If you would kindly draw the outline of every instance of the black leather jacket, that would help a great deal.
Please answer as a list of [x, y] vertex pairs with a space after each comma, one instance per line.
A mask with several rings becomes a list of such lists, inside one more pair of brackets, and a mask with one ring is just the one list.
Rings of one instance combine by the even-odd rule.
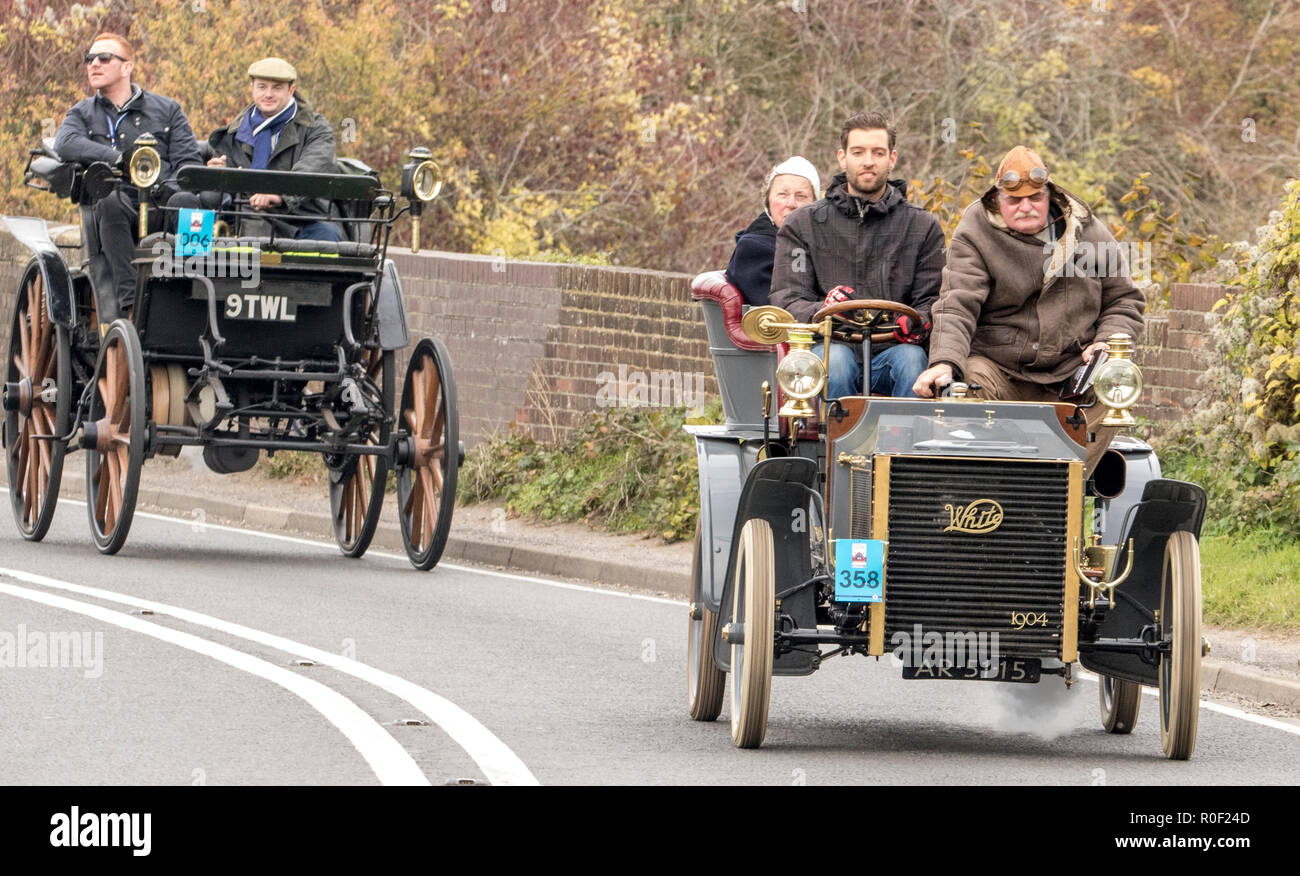
[[98, 160], [112, 164], [130, 153], [139, 135], [147, 131], [159, 142], [156, 147], [162, 163], [162, 180], [172, 178], [181, 167], [203, 163], [192, 129], [178, 102], [135, 86], [136, 91], [120, 110], [100, 93], [79, 102], [68, 111], [55, 137], [55, 150], [62, 160], [87, 164]]

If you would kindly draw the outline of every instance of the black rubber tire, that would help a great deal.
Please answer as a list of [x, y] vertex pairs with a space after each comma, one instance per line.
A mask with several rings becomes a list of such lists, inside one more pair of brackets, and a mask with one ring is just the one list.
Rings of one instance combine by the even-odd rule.
[[694, 544], [694, 557], [692, 591], [693, 615], [689, 618], [688, 635], [688, 707], [691, 718], [697, 721], [714, 721], [719, 716], [723, 703], [726, 673], [717, 667], [714, 661], [714, 641], [718, 616], [704, 605], [702, 585], [702, 565], [705, 561], [702, 552], [701, 524], [697, 522]]
[[[381, 514], [389, 466], [388, 457], [381, 455], [354, 455], [344, 459], [337, 468], [331, 468], [329, 473], [331, 514], [336, 542], [345, 557], [361, 558], [372, 542]], [[390, 442], [394, 401], [395, 365], [393, 352], [374, 350], [366, 368], [371, 380], [380, 388], [385, 421], [373, 428], [363, 443], [384, 447]]]
[[87, 447], [86, 484], [87, 508], [92, 536], [99, 552], [109, 555], [117, 553], [125, 543], [133, 519], [145, 449], [146, 405], [145, 373], [140, 343], [134, 326], [124, 318], [113, 321], [102, 341], [94, 374], [89, 421], [96, 423], [99, 439], [97, 446]]
[[[27, 416], [15, 410], [4, 412], [2, 437], [11, 503], [17, 528], [24, 539], [39, 542], [48, 532], [57, 505], [67, 442], [31, 438], [35, 434], [67, 435], [73, 390], [70, 344], [67, 329], [49, 322], [43, 281], [37, 262], [28, 264], [17, 290], [8, 349], [3, 372], [5, 383], [17, 384], [26, 379], [32, 393]], [[54, 382], [55, 400], [51, 404], [40, 397], [50, 379]]]
[[438, 339], [425, 338], [418, 343], [411, 356], [405, 375], [398, 426], [414, 447], [412, 458], [398, 468], [398, 511], [403, 540], [408, 558], [415, 568], [426, 571], [435, 567], [445, 548], [454, 507], [459, 455], [459, 435], [455, 386], [446, 349]]
[[1102, 725], [1109, 734], [1130, 734], [1136, 725], [1141, 703], [1141, 685], [1134, 682], [1103, 675], [1098, 677], [1099, 703]]

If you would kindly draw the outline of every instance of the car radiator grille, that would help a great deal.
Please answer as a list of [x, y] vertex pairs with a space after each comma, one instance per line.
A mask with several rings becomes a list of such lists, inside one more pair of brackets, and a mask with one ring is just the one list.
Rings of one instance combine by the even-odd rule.
[[[895, 632], [914, 637], [916, 624], [925, 632], [998, 633], [999, 653], [1009, 656], [1060, 656], [1066, 567], [1069, 466], [1065, 463], [1039, 463], [998, 459], [923, 459], [895, 457], [890, 464], [885, 605], [885, 649], [891, 650]], [[945, 531], [953, 522], [948, 506], [955, 509], [988, 499], [1001, 505], [1003, 520], [991, 533]], [[1030, 618], [1023, 629], [1016, 629], [1012, 614]]]

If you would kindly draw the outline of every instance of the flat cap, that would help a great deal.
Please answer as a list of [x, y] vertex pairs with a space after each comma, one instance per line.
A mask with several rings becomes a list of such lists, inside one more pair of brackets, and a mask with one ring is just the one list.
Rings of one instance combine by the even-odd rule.
[[295, 82], [297, 78], [296, 70], [290, 63], [282, 59], [274, 57], [267, 57], [253, 63], [248, 70], [248, 77], [276, 81]]

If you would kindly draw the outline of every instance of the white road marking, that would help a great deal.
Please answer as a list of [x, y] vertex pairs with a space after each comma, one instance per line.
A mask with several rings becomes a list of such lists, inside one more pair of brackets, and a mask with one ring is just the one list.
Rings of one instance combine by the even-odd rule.
[[166, 614], [182, 621], [250, 641], [325, 665], [367, 682], [405, 700], [426, 715], [447, 733], [475, 762], [492, 784], [509, 785], [536, 785], [540, 784], [515, 753], [470, 714], [445, 698], [400, 677], [352, 659], [285, 638], [187, 609], [133, 597], [111, 591], [71, 583], [19, 570], [0, 568], [0, 574], [22, 581], [134, 607], [151, 609], [155, 614]]
[[[607, 589], [474, 567], [447, 562], [440, 562], [437, 567], [536, 584], [541, 584], [549, 587], [607, 596], [617, 596], [630, 599], [679, 606], [689, 605], [686, 601], [631, 592]], [[204, 522], [203, 526], [226, 532], [248, 535], [323, 549], [331, 553], [337, 553], [337, 546], [331, 543], [251, 529]], [[366, 557], [376, 557], [399, 562], [404, 565], [409, 564], [408, 557], [377, 549], [371, 549], [366, 552]], [[194, 525], [194, 521], [147, 512], [137, 512], [135, 516], [165, 522]], [[79, 500], [60, 500], [77, 502]]]
[[[685, 601], [615, 590], [599, 588], [540, 578], [448, 563], [440, 563], [439, 566], [460, 571], [514, 580], [567, 590], [646, 601], [669, 605], [681, 606], [688, 605]], [[1202, 708], [1289, 733], [1300, 735], [1300, 727], [1237, 709], [1202, 700], [1200, 704]], [[337, 549], [335, 545], [319, 541], [244, 528], [204, 522], [205, 526], [223, 531], [314, 547], [332, 552]], [[137, 511], [136, 516], [178, 524], [193, 525], [193, 520]], [[378, 550], [369, 550], [367, 555], [407, 563], [407, 557]], [[1094, 682], [1098, 680], [1094, 674], [1080, 670], [1079, 677]], [[1158, 696], [1157, 690], [1143, 687], [1145, 695]], [[83, 505], [83, 500], [61, 500]], [[0, 487], [0, 492], [7, 492], [6, 487]]]
[[[322, 684], [250, 655], [193, 635], [139, 619], [102, 606], [85, 603], [65, 597], [19, 587], [0, 581], [0, 593], [43, 604], [58, 609], [79, 614], [169, 643], [211, 658], [280, 686], [303, 699], [340, 730], [357, 750], [383, 785], [430, 785], [429, 780], [404, 748], [381, 726], [363, 710], [341, 694]], [[22, 579], [7, 570], [0, 569], [0, 574]]]
[[[439, 568], [446, 568], [459, 571], [543, 585], [554, 588], [607, 596], [615, 596], [629, 599], [682, 607], [686, 607], [688, 603], [683, 600], [652, 596], [633, 592], [588, 586], [497, 571], [451, 563], [439, 563]], [[407, 560], [403, 555], [401, 560]]]
[[[1200, 702], [1200, 708], [1286, 732], [1296, 735], [1300, 735], [1300, 725], [1296, 725], [1275, 719], [1247, 712], [1243, 710], [1207, 701], [1203, 699]], [[1099, 676], [1089, 671], [1079, 671], [1078, 676], [1082, 679], [1100, 683]], [[1158, 698], [1159, 694], [1157, 689], [1143, 685], [1140, 690], [1144, 695]]]

